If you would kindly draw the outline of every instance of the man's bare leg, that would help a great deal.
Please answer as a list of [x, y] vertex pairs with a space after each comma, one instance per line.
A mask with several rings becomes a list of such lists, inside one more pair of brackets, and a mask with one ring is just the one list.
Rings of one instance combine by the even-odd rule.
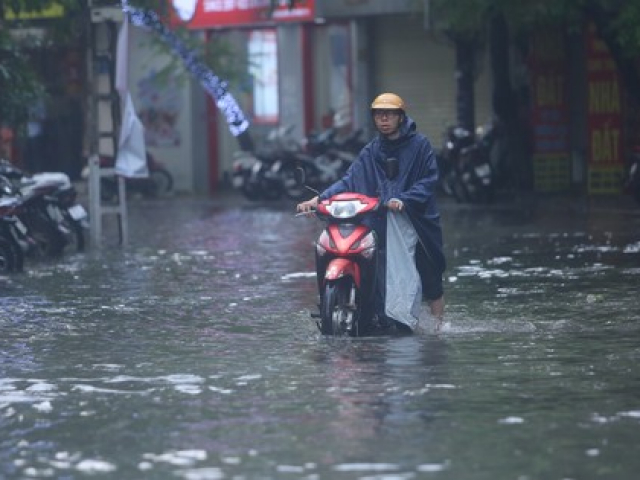
[[429, 302], [430, 311], [432, 316], [436, 319], [436, 325], [435, 330], [439, 331], [443, 323], [444, 309], [445, 307], [444, 296], [443, 296], [435, 300]]

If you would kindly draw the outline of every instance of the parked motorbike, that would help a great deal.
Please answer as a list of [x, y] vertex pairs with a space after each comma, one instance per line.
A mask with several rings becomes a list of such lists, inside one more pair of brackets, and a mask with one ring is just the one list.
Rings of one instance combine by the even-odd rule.
[[379, 208], [379, 199], [355, 193], [342, 193], [318, 203], [316, 215], [327, 223], [316, 243], [316, 263], [319, 298], [319, 320], [317, 324], [322, 334], [337, 336], [360, 336], [370, 332], [373, 327], [373, 298], [378, 257], [378, 243], [375, 232], [362, 223], [362, 219]]
[[[31, 238], [35, 239], [36, 247], [36, 253], [45, 257], [55, 257], [60, 256], [67, 245], [73, 245], [76, 251], [82, 251], [85, 247], [85, 236], [84, 231], [88, 226], [86, 209], [76, 202], [77, 193], [66, 174], [58, 172], [50, 172], [35, 174], [30, 176], [20, 169], [7, 162], [0, 162], [0, 176], [9, 181], [4, 183], [2, 193], [5, 197], [20, 197], [20, 208], [16, 215], [26, 227]], [[34, 253], [32, 249], [26, 253]]]
[[460, 178], [465, 198], [472, 203], [490, 203], [494, 197], [494, 174], [490, 160], [488, 150], [483, 144], [477, 143], [470, 147], [466, 148], [461, 151], [460, 158], [461, 173]]
[[[147, 198], [153, 198], [171, 193], [173, 189], [174, 183], [173, 177], [164, 164], [156, 159], [151, 153], [147, 152], [147, 167], [149, 172], [149, 176], [144, 178], [126, 178], [125, 182], [127, 195], [137, 193]], [[109, 202], [117, 199], [118, 193], [118, 187], [117, 176], [100, 178], [100, 196], [102, 201]], [[99, 166], [102, 168], [115, 168], [115, 157], [106, 155], [99, 155]], [[82, 178], [87, 179], [89, 175], [88, 167], [84, 167], [82, 174]]]
[[451, 127], [447, 130], [445, 146], [440, 153], [439, 165], [443, 181], [442, 188], [459, 202], [486, 203], [493, 201], [498, 183], [506, 176], [503, 154], [499, 149], [502, 132], [498, 124], [492, 124], [475, 135], [460, 127]]
[[292, 200], [301, 200], [306, 194], [309, 187], [314, 190], [319, 191], [323, 190], [341, 178], [355, 159], [363, 144], [360, 140], [361, 130], [356, 130], [349, 135], [341, 139], [337, 139], [337, 131], [331, 128], [317, 134], [311, 135], [305, 140], [305, 152], [299, 152], [288, 162], [282, 166], [281, 173], [283, 180], [285, 195]]
[[35, 245], [35, 241], [28, 236], [26, 227], [17, 216], [21, 205], [20, 199], [16, 197], [0, 197], [0, 273], [17, 272], [21, 272], [24, 267], [24, 260], [26, 253], [30, 251]]
[[250, 200], [268, 199], [273, 200], [281, 198], [283, 195], [292, 200], [301, 200], [308, 192], [308, 188], [319, 190], [324, 189], [342, 176], [364, 144], [360, 139], [361, 129], [339, 139], [335, 128], [330, 128], [321, 132], [309, 134], [305, 139], [297, 140], [290, 136], [293, 125], [276, 128], [268, 136], [265, 143], [257, 153], [239, 152], [233, 164], [232, 177], [233, 186], [240, 191]]
[[[232, 186], [243, 194], [248, 200], [255, 201], [261, 199], [260, 184], [252, 181], [253, 177], [257, 177], [262, 167], [259, 160], [252, 152], [245, 151], [234, 152], [234, 158], [232, 166], [231, 178]], [[254, 168], [257, 171], [254, 173]]]
[[455, 126], [450, 126], [445, 130], [443, 146], [437, 154], [437, 160], [442, 189], [445, 193], [454, 197], [459, 202], [467, 201], [467, 194], [461, 177], [463, 172], [461, 156], [462, 150], [473, 145], [475, 141], [475, 136], [468, 130], [464, 128]]
[[624, 182], [624, 187], [625, 191], [632, 195], [637, 202], [640, 203], [640, 145], [633, 148], [631, 155], [630, 161]]
[[240, 151], [236, 153], [232, 168], [232, 185], [241, 192], [248, 200], [255, 201], [262, 199], [269, 200], [276, 200], [282, 197], [283, 189], [279, 171], [281, 167], [279, 163], [293, 151], [297, 151], [299, 147], [290, 136], [294, 126], [288, 125], [273, 129], [267, 136], [263, 145], [255, 152]]

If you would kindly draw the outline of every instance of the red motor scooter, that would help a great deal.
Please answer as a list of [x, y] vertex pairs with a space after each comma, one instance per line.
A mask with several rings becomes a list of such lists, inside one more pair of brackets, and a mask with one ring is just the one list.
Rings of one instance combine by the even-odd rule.
[[316, 243], [316, 263], [320, 308], [318, 327], [323, 334], [338, 336], [342, 335], [359, 336], [367, 333], [372, 329], [373, 307], [373, 295], [375, 286], [378, 255], [378, 241], [375, 231], [362, 223], [362, 219], [376, 211], [380, 205], [379, 199], [355, 193], [341, 193], [318, 203], [316, 215], [327, 223]]

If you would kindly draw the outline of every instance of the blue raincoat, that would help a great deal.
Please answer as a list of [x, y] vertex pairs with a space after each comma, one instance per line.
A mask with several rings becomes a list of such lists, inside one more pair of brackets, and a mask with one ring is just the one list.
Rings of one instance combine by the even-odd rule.
[[[401, 126], [401, 136], [395, 140], [390, 140], [379, 134], [364, 147], [357, 158], [343, 177], [319, 195], [321, 201], [336, 194], [346, 192], [356, 192], [375, 197], [380, 197], [385, 204], [394, 197], [402, 201], [406, 212], [418, 235], [419, 240], [416, 250], [416, 266], [423, 285], [423, 295], [430, 301], [442, 296], [441, 278], [446, 266], [440, 222], [440, 216], [435, 197], [438, 174], [436, 159], [432, 146], [426, 137], [416, 131], [416, 123], [410, 118], [406, 116]], [[382, 209], [371, 221], [370, 226], [376, 230], [379, 239], [383, 242], [386, 237], [386, 213]], [[388, 179], [384, 164], [388, 158], [397, 158], [399, 162], [399, 170], [394, 179]], [[384, 242], [380, 245], [384, 250]]]

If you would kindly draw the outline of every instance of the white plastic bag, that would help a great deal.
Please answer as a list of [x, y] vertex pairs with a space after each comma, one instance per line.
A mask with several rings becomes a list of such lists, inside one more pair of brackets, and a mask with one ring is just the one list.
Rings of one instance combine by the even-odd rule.
[[144, 135], [144, 128], [135, 111], [130, 94], [127, 94], [121, 129], [119, 146], [115, 164], [115, 168], [116, 174], [131, 178], [145, 178], [149, 176], [149, 173], [146, 160], [146, 149]]
[[417, 327], [421, 309], [422, 285], [415, 263], [415, 252], [418, 239], [416, 231], [406, 213], [399, 213], [388, 211], [387, 216], [387, 227], [386, 288], [385, 314], [395, 320], [408, 326], [413, 330]]

